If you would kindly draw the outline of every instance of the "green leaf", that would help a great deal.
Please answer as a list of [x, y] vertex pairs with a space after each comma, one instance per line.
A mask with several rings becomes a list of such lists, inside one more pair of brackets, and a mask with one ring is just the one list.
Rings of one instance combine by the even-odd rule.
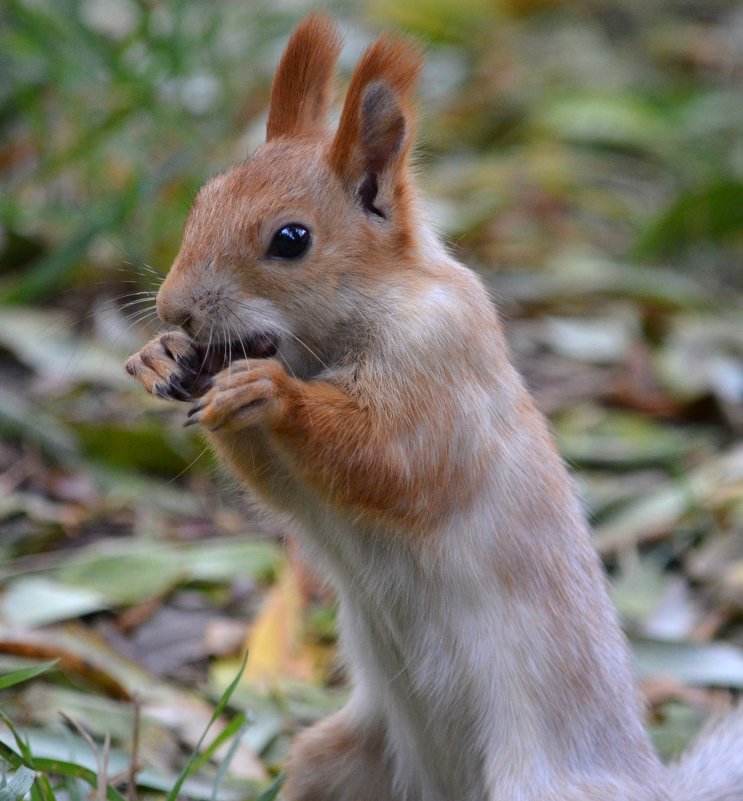
[[664, 149], [670, 139], [671, 129], [668, 123], [651, 105], [626, 94], [609, 96], [591, 95], [554, 100], [538, 113], [538, 120], [546, 130], [567, 140], [583, 144], [616, 148], [626, 150], [646, 150], [652, 152]]
[[58, 663], [57, 659], [20, 669], [4, 675], [0, 677], [0, 690], [3, 690], [41, 675], [55, 668]]
[[92, 243], [100, 236], [123, 223], [138, 199], [138, 186], [136, 182], [128, 190], [107, 199], [107, 203], [101, 203], [94, 209], [87, 209], [87, 213], [81, 212], [82, 221], [79, 225], [78, 230], [71, 234], [64, 244], [35, 260], [26, 270], [23, 277], [15, 280], [11, 285], [0, 292], [0, 301], [9, 304], [21, 304], [35, 302], [47, 295], [60, 289], [85, 259]]
[[191, 578], [202, 581], [214, 581], [227, 580], [246, 573], [259, 580], [267, 580], [273, 577], [282, 558], [281, 552], [274, 542], [263, 540], [239, 540], [235, 538], [212, 539], [202, 543], [195, 543], [184, 551], [183, 555]]
[[121, 604], [132, 603], [164, 593], [181, 581], [222, 581], [247, 574], [259, 579], [269, 578], [273, 573], [281, 557], [280, 549], [272, 542], [243, 541], [229, 538], [185, 545], [159, 542], [143, 539], [131, 539], [95, 544], [83, 549], [61, 566], [54, 576], [59, 581], [76, 588], [89, 590], [112, 603]]
[[637, 258], [655, 258], [668, 256], [681, 251], [693, 244], [701, 242], [720, 243], [730, 237], [739, 236], [743, 231], [743, 181], [720, 178], [701, 187], [690, 189], [680, 194], [672, 204], [658, 217], [651, 224], [639, 238], [634, 253]]
[[91, 551], [83, 554], [64, 565], [59, 578], [71, 587], [84, 588], [116, 604], [129, 604], [153, 597], [165, 592], [175, 585], [184, 575], [182, 563], [170, 549], [159, 548], [156, 544], [127, 543], [130, 553], [114, 548], [110, 554]]
[[[98, 775], [96, 771], [90, 769], [74, 763], [61, 760], [41, 758], [33, 758], [32, 763], [34, 768], [37, 770], [60, 775], [67, 778], [80, 779], [87, 783], [91, 787], [97, 789], [99, 784]], [[110, 786], [106, 786], [106, 797], [107, 801], [126, 801], [123, 795]]]
[[423, 36], [429, 40], [443, 42], [455, 42], [465, 40], [482, 24], [482, 14], [492, 14], [493, 4], [487, 0], [407, 0], [403, 3], [392, 0], [374, 0], [370, 5], [372, 15], [386, 25], [392, 23], [410, 32]]
[[32, 801], [56, 801], [55, 793], [47, 776], [41, 773], [37, 775], [32, 787], [31, 797]]
[[145, 418], [134, 424], [107, 423], [100, 420], [81, 420], [72, 422], [68, 425], [77, 435], [82, 449], [87, 457], [116, 468], [133, 469], [170, 478], [183, 472], [197, 459], [203, 447], [185, 432], [179, 432], [173, 437], [159, 420]]
[[80, 616], [105, 609], [107, 605], [105, 597], [101, 594], [85, 588], [69, 586], [42, 576], [31, 575], [22, 577], [9, 583], [0, 602], [0, 619], [11, 626], [36, 627]]
[[680, 431], [669, 425], [660, 423], [636, 412], [607, 410], [587, 404], [575, 404], [572, 408], [559, 415], [554, 422], [560, 450], [564, 457], [575, 464], [610, 467], [614, 469], [628, 469], [652, 466], [674, 467], [682, 458], [704, 444], [705, 439], [699, 431]]
[[[51, 773], [69, 778], [82, 780], [93, 788], [97, 788], [99, 783], [97, 772], [84, 766], [69, 761], [52, 758], [46, 758], [33, 756], [27, 746], [22, 740], [7, 717], [0, 713], [3, 721], [11, 730], [21, 753], [16, 752], [4, 743], [0, 741], [0, 756], [12, 765], [19, 768], [23, 766], [34, 771], [41, 771], [45, 773]], [[112, 787], [106, 786], [106, 801], [126, 801], [126, 799]], [[38, 787], [39, 794], [42, 798], [46, 798], [43, 787]]]

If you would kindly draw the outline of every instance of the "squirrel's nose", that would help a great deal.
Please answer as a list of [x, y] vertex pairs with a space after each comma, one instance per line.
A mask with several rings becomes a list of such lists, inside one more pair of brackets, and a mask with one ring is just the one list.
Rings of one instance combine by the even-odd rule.
[[161, 292], [159, 292], [156, 301], [156, 307], [158, 315], [162, 322], [178, 326], [187, 330], [192, 320], [190, 309], [187, 308], [171, 301]]

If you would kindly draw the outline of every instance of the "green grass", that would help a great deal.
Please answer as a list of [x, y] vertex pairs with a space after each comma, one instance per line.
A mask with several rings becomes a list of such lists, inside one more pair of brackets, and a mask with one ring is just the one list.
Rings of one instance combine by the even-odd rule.
[[[107, 737], [102, 747], [95, 750], [98, 769], [93, 770], [71, 759], [46, 758], [35, 755], [28, 742], [7, 715], [0, 708], [0, 718], [13, 736], [14, 748], [0, 741], [0, 765], [2, 769], [2, 780], [0, 784], [0, 801], [20, 801], [30, 795], [31, 801], [50, 801], [79, 797], [78, 783], [83, 782], [93, 790], [100, 801], [130, 801], [138, 796], [137, 786], [131, 787], [132, 778], [136, 782], [138, 771], [136, 761], [141, 757], [136, 752], [136, 733], [128, 775], [129, 786], [124, 794], [110, 784], [107, 772], [110, 741]], [[247, 663], [247, 653], [237, 674], [217, 702], [212, 715], [195, 748], [166, 796], [166, 801], [176, 801], [180, 796], [189, 777], [195, 774], [209, 762], [223, 745], [234, 742], [223, 759], [219, 761], [212, 792], [212, 799], [217, 799], [220, 785], [236, 752], [236, 747], [248, 723], [248, 716], [243, 711], [233, 715], [227, 725], [204, 747], [208, 735], [214, 725], [227, 710], [233, 695], [240, 682]], [[10, 672], [0, 676], [0, 690], [8, 689], [54, 670], [58, 663], [54, 660]], [[261, 795], [255, 796], [255, 801], [271, 801], [276, 797], [283, 781], [279, 775]], [[81, 726], [80, 731], [91, 745], [95, 745]]]

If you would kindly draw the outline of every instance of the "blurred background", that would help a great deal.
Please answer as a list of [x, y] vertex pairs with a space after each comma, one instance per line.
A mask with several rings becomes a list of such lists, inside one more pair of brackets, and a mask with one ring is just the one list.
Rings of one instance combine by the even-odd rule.
[[[183, 422], [186, 407], [151, 399], [123, 373], [122, 362], [157, 330], [152, 295], [175, 254], [193, 193], [205, 179], [242, 159], [262, 141], [272, 75], [290, 29], [311, 6], [295, 0], [3, 0], [0, 17], [0, 706], [9, 719], [0, 726], [0, 760], [23, 777], [24, 764], [44, 769], [28, 785], [35, 799], [78, 798], [86, 766], [119, 787], [136, 761], [140, 792], [170, 793], [221, 698], [215, 722], [179, 793], [188, 799], [252, 799], [281, 768], [291, 733], [344, 702], [344, 678], [336, 660], [333, 598], [288, 559], [281, 528], [260, 517]], [[347, 37], [338, 79], [341, 89], [364, 46], [384, 27], [422, 40], [429, 54], [422, 82], [418, 161], [431, 215], [459, 258], [482, 272], [504, 316], [515, 357], [575, 472], [635, 655], [653, 736], [664, 755], [676, 754], [705, 717], [743, 688], [743, 7], [724, 0], [325, 0]], [[231, 687], [246, 648], [251, 653], [242, 679]], [[57, 663], [36, 679], [34, 664]]]

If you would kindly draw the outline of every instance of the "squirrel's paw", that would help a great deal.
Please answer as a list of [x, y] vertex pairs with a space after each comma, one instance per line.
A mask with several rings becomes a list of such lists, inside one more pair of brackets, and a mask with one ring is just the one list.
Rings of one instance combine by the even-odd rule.
[[234, 362], [214, 377], [211, 387], [201, 399], [190, 409], [186, 425], [200, 424], [210, 431], [221, 429], [240, 430], [257, 423], [279, 418], [284, 407], [284, 397], [289, 377], [280, 363], [273, 359], [248, 359]]
[[199, 394], [200, 375], [198, 356], [192, 345], [190, 337], [181, 332], [175, 331], [162, 334], [152, 340], [141, 350], [129, 358], [125, 365], [126, 371], [140, 381], [148, 392], [157, 397], [170, 400], [190, 401]]

